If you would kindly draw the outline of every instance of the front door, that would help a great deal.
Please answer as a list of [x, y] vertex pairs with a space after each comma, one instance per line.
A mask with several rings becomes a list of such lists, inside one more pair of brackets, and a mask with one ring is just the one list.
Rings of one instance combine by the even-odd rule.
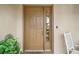
[[24, 6], [24, 50], [27, 52], [40, 52], [51, 51], [52, 47], [50, 46], [52, 45], [51, 42], [52, 44], [51, 39], [51, 7], [49, 6]]

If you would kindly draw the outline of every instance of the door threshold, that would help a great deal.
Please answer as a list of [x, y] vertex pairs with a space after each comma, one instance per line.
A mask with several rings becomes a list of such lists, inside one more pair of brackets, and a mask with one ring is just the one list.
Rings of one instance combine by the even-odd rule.
[[48, 54], [51, 54], [52, 53], [51, 50], [26, 50], [25, 49], [24, 54], [46, 54], [44, 53]]
[[44, 52], [44, 50], [26, 50], [23, 52]]

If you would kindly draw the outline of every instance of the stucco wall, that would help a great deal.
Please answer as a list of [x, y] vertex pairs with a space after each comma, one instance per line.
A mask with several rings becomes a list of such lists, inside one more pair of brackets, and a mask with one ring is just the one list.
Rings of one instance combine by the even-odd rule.
[[[74, 44], [78, 44], [79, 42], [79, 5], [67, 5], [63, 4], [65, 5], [61, 4], [63, 5], [54, 5], [54, 53], [66, 53], [66, 49], [63, 35], [63, 32], [71, 32], [73, 40], [74, 40]], [[58, 28], [55, 27], [58, 26]]]
[[0, 40], [2, 40], [3, 39], [5, 35], [10, 33], [17, 37], [18, 39], [19, 44], [20, 42], [21, 47], [23, 47], [23, 43], [22, 45], [23, 41], [23, 20], [22, 16], [23, 18], [22, 9], [22, 5], [0, 5]]
[[0, 38], [3, 38], [6, 34], [11, 33], [14, 35], [16, 35], [16, 31], [17, 25], [16, 27], [17, 21], [17, 14], [16, 10], [17, 10], [16, 6], [12, 5], [0, 5]]

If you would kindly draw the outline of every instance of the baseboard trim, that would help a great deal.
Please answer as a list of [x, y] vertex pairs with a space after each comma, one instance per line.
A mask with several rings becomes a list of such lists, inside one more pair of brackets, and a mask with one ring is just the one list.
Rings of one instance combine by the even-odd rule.
[[45, 52], [51, 52], [51, 50], [45, 50]]

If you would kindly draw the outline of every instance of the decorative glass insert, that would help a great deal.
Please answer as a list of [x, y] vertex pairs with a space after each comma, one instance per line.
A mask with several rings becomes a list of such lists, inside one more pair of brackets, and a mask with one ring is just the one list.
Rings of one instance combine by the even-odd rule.
[[47, 42], [49, 39], [49, 35], [50, 23], [50, 19], [47, 15], [46, 20], [46, 38]]

